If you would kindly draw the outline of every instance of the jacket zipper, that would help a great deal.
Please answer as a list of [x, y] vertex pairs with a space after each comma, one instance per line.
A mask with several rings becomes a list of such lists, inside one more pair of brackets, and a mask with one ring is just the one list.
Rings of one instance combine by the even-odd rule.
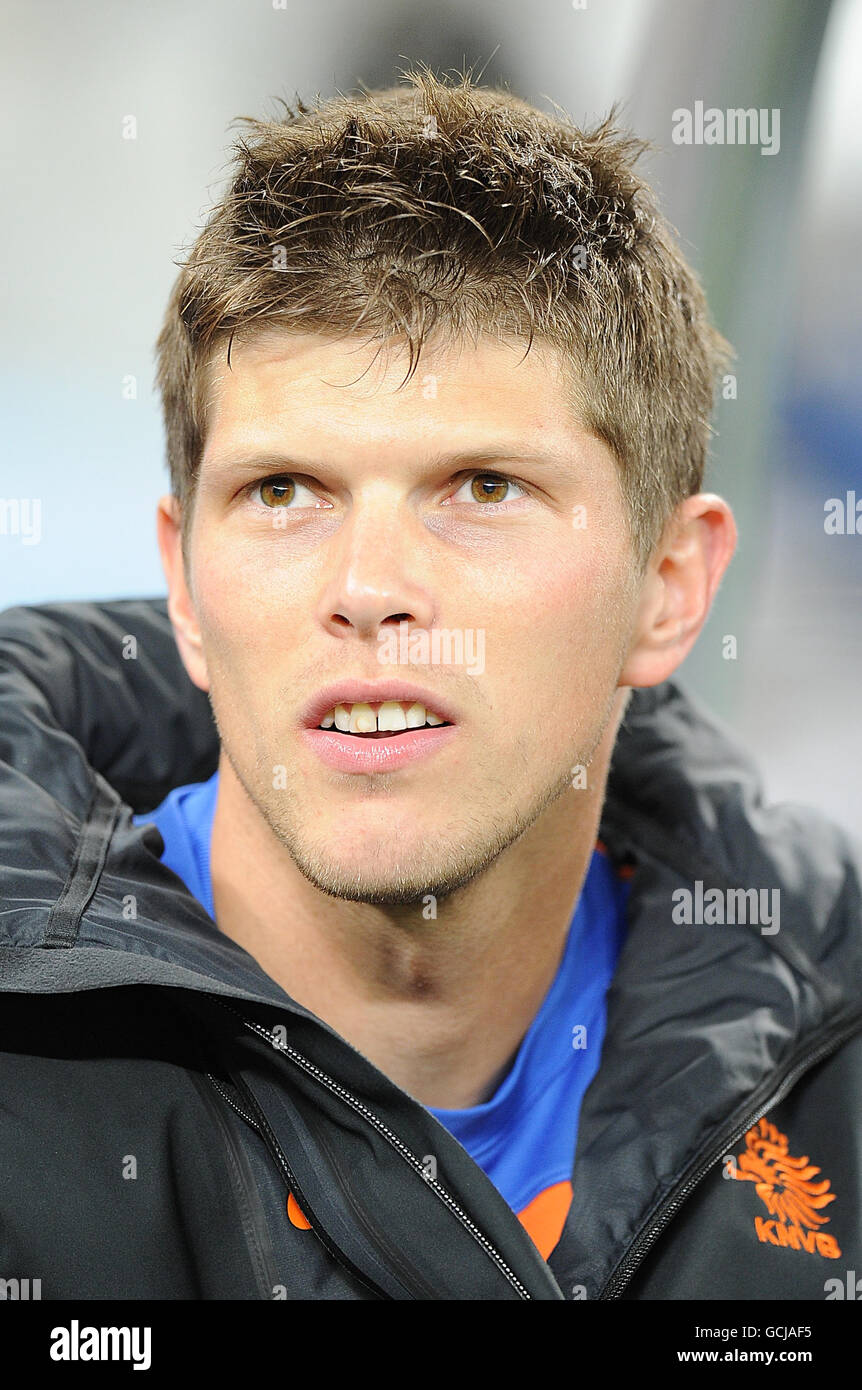
[[381, 1299], [388, 1299], [392, 1296], [370, 1279], [336, 1246], [318, 1220], [312, 1207], [302, 1190], [276, 1137], [255, 1099], [242, 1079], [235, 1083], [240, 1088], [251, 1110], [256, 1111], [257, 1119], [236, 1104], [224, 1088], [211, 1073], [207, 1073], [218, 1094], [259, 1134], [276, 1162], [288, 1191], [292, 1195], [317, 1236], [334, 1261], [347, 1271], [360, 1283]]
[[[263, 1212], [259, 1205], [256, 1187], [239, 1139], [235, 1136], [232, 1125], [228, 1124], [204, 1080], [196, 1073], [193, 1079], [215, 1118], [230, 1158], [230, 1165], [234, 1174], [232, 1178], [240, 1205], [241, 1216], [246, 1245], [249, 1252], [262, 1296], [270, 1299], [279, 1282], [275, 1266], [271, 1235]], [[221, 1099], [245, 1119], [247, 1118], [211, 1073], [207, 1072], [206, 1077], [215, 1089]]]
[[799, 1061], [791, 1064], [765, 1100], [750, 1109], [746, 1117], [722, 1136], [720, 1143], [712, 1142], [703, 1158], [693, 1160], [696, 1169], [677, 1186], [665, 1201], [648, 1229], [637, 1238], [598, 1294], [600, 1300], [618, 1299], [651, 1248], [673, 1219], [684, 1202], [710, 1169], [722, 1158], [767, 1111], [784, 1099], [801, 1075], [836, 1050], [862, 1027], [862, 1019], [858, 1015], [851, 1023]]
[[210, 1071], [205, 1074], [214, 1088], [227, 1105], [231, 1107], [251, 1128], [260, 1134], [260, 1126], [257, 1121], [237, 1104], [224, 1087]]
[[[211, 1072], [207, 1072], [206, 1076], [222, 1100], [256, 1132], [260, 1135], [269, 1148], [276, 1150], [273, 1155], [284, 1176], [287, 1187], [322, 1242], [334, 1259], [377, 1295], [384, 1298], [389, 1297], [381, 1288], [367, 1279], [331, 1242], [324, 1232], [319, 1228], [309, 1203], [301, 1191], [275, 1138], [264, 1121], [260, 1122], [240, 1106]], [[253, 1104], [253, 1098], [249, 1095], [248, 1100]]]
[[[532, 1296], [496, 1248], [440, 1183], [437, 1179], [428, 1176], [417, 1158], [403, 1143], [363, 1102], [289, 1045], [278, 1040], [262, 1026], [243, 1017], [238, 1010], [220, 998], [217, 1003], [240, 1019], [244, 1026], [281, 1054], [287, 1056], [334, 1095], [348, 1104], [376, 1129], [421, 1178], [424, 1184], [432, 1189], [496, 1265], [522, 1300], [531, 1300]], [[276, 1158], [285, 1172], [290, 1173], [289, 1165], [274, 1135], [269, 1131]], [[310, 1222], [313, 1216], [302, 1203], [300, 1193], [292, 1186], [295, 1197]], [[333, 1251], [343, 1264], [345, 1257]]]

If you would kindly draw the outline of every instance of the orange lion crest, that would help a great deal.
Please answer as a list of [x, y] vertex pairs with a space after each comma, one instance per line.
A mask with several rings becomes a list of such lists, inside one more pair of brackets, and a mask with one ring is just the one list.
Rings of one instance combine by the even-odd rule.
[[758, 1196], [766, 1206], [772, 1220], [755, 1219], [756, 1232], [760, 1241], [819, 1253], [832, 1259], [840, 1253], [834, 1238], [820, 1232], [819, 1228], [830, 1221], [822, 1210], [836, 1199], [827, 1179], [815, 1180], [821, 1169], [809, 1163], [808, 1156], [792, 1157], [789, 1152], [788, 1137], [764, 1118], [746, 1133], [746, 1150], [739, 1154], [731, 1171], [734, 1178], [753, 1182]]

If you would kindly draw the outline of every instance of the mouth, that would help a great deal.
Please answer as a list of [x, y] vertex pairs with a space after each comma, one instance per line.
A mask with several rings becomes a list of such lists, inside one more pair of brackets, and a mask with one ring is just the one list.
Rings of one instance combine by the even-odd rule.
[[331, 687], [321, 692], [306, 710], [303, 735], [307, 747], [329, 768], [342, 773], [379, 773], [394, 772], [423, 760], [444, 748], [457, 734], [456, 724], [448, 705], [430, 693], [403, 686], [376, 690], [387, 698], [373, 700], [374, 689]]
[[363, 740], [399, 740], [403, 735], [418, 730], [451, 726], [451, 722], [420, 702], [388, 700], [373, 703], [361, 702], [335, 704], [321, 719], [316, 728]]

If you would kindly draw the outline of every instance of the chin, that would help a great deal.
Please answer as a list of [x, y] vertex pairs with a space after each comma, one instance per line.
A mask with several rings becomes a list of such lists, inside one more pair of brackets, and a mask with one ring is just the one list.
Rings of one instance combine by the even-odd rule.
[[429, 860], [429, 847], [440, 844], [442, 831], [452, 820], [451, 815], [439, 806], [437, 799], [428, 797], [396, 801], [383, 795], [364, 797], [360, 803], [340, 798], [337, 802], [305, 803], [306, 823], [313, 831], [316, 847], [324, 858], [328, 852], [335, 862], [341, 860], [361, 870], [373, 867], [385, 872], [408, 870]]
[[333, 864], [299, 865], [305, 876], [319, 889], [331, 897], [349, 901], [387, 906], [414, 906], [421, 910], [427, 894], [434, 892], [427, 878], [401, 874], [392, 871], [381, 873], [368, 870], [367, 866], [358, 865], [354, 867], [341, 863]]
[[320, 890], [335, 898], [384, 906], [414, 906], [420, 915], [430, 894], [439, 901], [474, 876], [475, 868], [441, 863], [439, 855], [431, 861], [419, 846], [415, 854], [406, 856], [403, 851], [396, 862], [391, 857], [392, 836], [388, 836], [366, 852], [336, 857], [326, 853], [294, 854], [296, 864], [305, 877]]

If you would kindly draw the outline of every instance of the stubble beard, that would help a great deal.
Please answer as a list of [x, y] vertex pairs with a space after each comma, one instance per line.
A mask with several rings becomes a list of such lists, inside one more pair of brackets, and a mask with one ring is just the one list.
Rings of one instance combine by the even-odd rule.
[[[274, 762], [258, 757], [253, 776], [249, 776], [222, 737], [222, 747], [236, 777], [250, 801], [304, 878], [325, 895], [345, 901], [395, 908], [422, 908], [431, 897], [437, 904], [466, 888], [524, 835], [572, 785], [572, 767], [589, 767], [606, 726], [610, 705], [588, 752], [572, 749], [552, 781], [534, 792], [527, 807], [517, 802], [505, 814], [487, 817], [482, 809], [461, 816], [455, 829], [447, 816], [448, 832], [436, 836], [434, 844], [415, 851], [409, 863], [393, 867], [392, 839], [388, 837], [378, 845], [372, 860], [359, 868], [340, 865], [329, 846], [312, 843], [304, 832], [302, 801], [290, 785], [273, 792], [271, 774]], [[504, 801], [511, 796], [512, 776], [529, 774], [529, 760], [524, 750], [515, 750], [513, 757], [520, 765], [500, 787]], [[375, 774], [375, 788], [385, 795], [386, 774]], [[482, 807], [493, 804], [491, 795], [482, 797]]]

